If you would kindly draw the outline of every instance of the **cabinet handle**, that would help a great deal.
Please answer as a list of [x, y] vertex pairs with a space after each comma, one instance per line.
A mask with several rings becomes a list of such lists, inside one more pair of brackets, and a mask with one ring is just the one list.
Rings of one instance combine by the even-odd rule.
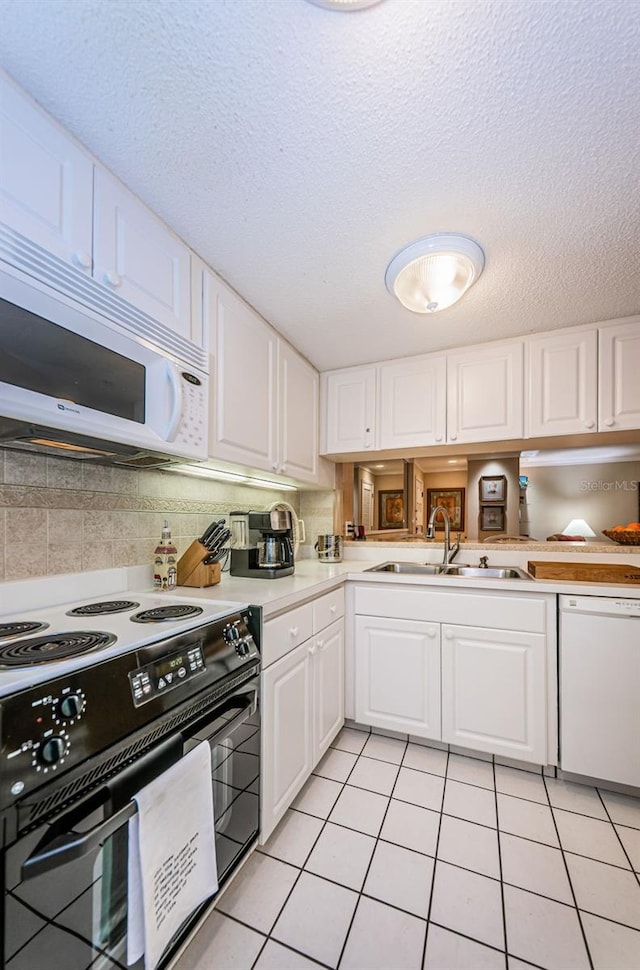
[[457, 440], [457, 434], [452, 433], [452, 434], [449, 435], [450, 440], [454, 441]]
[[435, 438], [436, 442], [438, 442], [442, 441], [442, 437], [444, 437], [440, 434], [437, 434]]
[[585, 428], [587, 429], [591, 429], [595, 426], [595, 422], [593, 420], [589, 420], [585, 422]]
[[286, 469], [286, 465], [285, 464], [281, 464], [280, 466], [279, 464], [278, 470], [280, 473], [284, 473]]
[[330, 607], [330, 613], [334, 613], [337, 611], [337, 607], [335, 604]]
[[294, 637], [298, 635], [299, 631], [299, 627], [292, 627], [294, 628], [290, 628], [289, 633], [290, 637]]
[[278, 471], [278, 463], [276, 462], [272, 462], [271, 465], [272, 470], [276, 472]]
[[92, 263], [91, 256], [84, 251], [77, 251], [72, 254], [72, 260], [73, 264], [82, 269], [87, 269], [91, 267]]
[[614, 419], [610, 417], [610, 418], [605, 419], [604, 424], [608, 427], [612, 427], [615, 423]]
[[427, 636], [432, 639], [436, 637], [436, 631], [433, 629], [429, 629], [427, 632]]
[[449, 640], [454, 638], [453, 637], [453, 632], [449, 629], [445, 629], [444, 634], [445, 638]]
[[309, 646], [308, 651], [309, 655], [314, 656], [317, 650], [317, 645], [313, 645]]
[[121, 278], [115, 273], [108, 271], [104, 273], [103, 278], [104, 282], [108, 285], [115, 288], [119, 287], [121, 284]]
[[315, 645], [315, 649], [318, 649], [322, 650], [324, 646], [324, 640], [318, 640]]

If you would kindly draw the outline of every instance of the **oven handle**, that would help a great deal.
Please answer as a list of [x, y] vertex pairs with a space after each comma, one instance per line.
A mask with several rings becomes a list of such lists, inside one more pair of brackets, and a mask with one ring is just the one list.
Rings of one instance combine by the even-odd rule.
[[[44, 848], [40, 846], [35, 852], [23, 862], [21, 870], [22, 880], [24, 881], [54, 870], [63, 864], [80, 859], [100, 846], [136, 813], [138, 804], [132, 799], [122, 808], [107, 819], [81, 835], [72, 832], [54, 838]], [[201, 738], [213, 748], [221, 737], [228, 735], [251, 716], [257, 710], [257, 689], [244, 695], [245, 704], [240, 712], [210, 736]], [[187, 728], [182, 734], [183, 741], [189, 739], [190, 733]], [[214, 714], [214, 720], [221, 713], [219, 708]], [[175, 737], [170, 743], [175, 744]]]

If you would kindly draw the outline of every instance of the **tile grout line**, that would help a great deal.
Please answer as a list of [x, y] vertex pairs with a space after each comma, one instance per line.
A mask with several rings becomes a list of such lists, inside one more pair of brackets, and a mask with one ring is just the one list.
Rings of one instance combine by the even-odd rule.
[[[336, 970], [339, 968], [346, 948], [360, 903], [368, 876], [378, 845], [381, 840], [380, 837], [390, 806], [401, 768], [406, 752], [409, 743], [408, 740], [404, 742], [405, 747], [400, 761], [397, 765], [397, 771], [395, 780], [388, 798], [387, 804], [375, 839], [373, 850], [362, 881], [362, 884], [352, 915], [336, 966]], [[366, 746], [366, 742], [358, 757], [358, 759], [351, 770], [354, 770], [359, 760], [362, 756], [362, 752]], [[369, 737], [374, 737], [373, 733], [370, 733]], [[391, 739], [395, 741], [400, 739]]]
[[[618, 832], [616, 825], [611, 816], [605, 802], [599, 789], [596, 786], [596, 790], [608, 819], [621, 846], [623, 852], [629, 863], [631, 871], [634, 873], [637, 882], [640, 884], [640, 874], [635, 869], [629, 854], [626, 849]], [[634, 829], [630, 825], [629, 828]]]
[[[303, 869], [322, 834], [328, 822], [328, 818], [336, 804], [345, 787], [346, 783], [342, 783], [340, 789], [333, 802], [326, 817], [323, 821], [321, 828], [309, 851], [306, 855], [302, 866], [298, 867], [294, 866], [290, 863], [285, 863], [284, 860], [276, 860], [284, 864], [289, 865], [294, 868], [298, 868], [298, 874], [284, 900], [267, 934], [267, 937], [260, 952], [252, 965], [252, 970], [254, 970], [256, 964], [266, 944], [270, 939], [274, 939], [274, 942], [282, 943], [271, 935], [301, 878], [302, 874], [307, 870]], [[262, 853], [270, 858], [274, 858], [265, 853]], [[284, 818], [287, 812], [281, 817]], [[325, 963], [321, 965], [327, 966]], [[300, 954], [305, 956], [305, 954]]]
[[429, 899], [427, 910], [427, 921], [422, 958], [422, 966], [424, 966], [426, 955], [433, 899], [438, 861], [438, 854], [440, 835], [442, 823], [444, 803], [445, 798], [450, 755], [448, 750], [445, 767], [445, 772], [440, 810], [439, 814], [438, 827], [434, 852], [434, 862]]
[[[551, 814], [567, 876], [573, 900], [588, 959], [591, 970], [595, 970], [593, 960], [590, 951], [586, 934], [584, 927], [580, 910], [578, 906], [575, 892], [563, 845], [551, 805], [550, 798], [549, 803]], [[547, 794], [547, 798], [549, 798], [546, 782], [543, 781]]]
[[503, 922], [504, 951], [505, 957], [505, 970], [508, 968], [508, 959], [507, 955], [509, 951], [506, 914], [506, 910], [504, 894], [504, 886], [502, 862], [500, 822], [498, 810], [498, 793], [496, 788], [495, 763], [493, 764], [494, 786], [494, 798], [496, 817], [496, 833], [498, 857], [499, 869], [500, 893]]

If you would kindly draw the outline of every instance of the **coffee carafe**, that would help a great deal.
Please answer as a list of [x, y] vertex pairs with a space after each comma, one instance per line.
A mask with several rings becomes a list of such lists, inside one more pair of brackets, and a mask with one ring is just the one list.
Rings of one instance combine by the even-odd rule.
[[293, 530], [290, 511], [274, 510], [269, 512], [234, 512], [230, 513], [231, 541], [231, 575], [253, 578], [277, 578], [294, 574]]

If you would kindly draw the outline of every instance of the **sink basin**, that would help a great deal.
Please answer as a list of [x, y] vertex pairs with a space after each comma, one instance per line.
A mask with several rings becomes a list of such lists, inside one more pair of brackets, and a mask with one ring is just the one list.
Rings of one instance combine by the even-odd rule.
[[389, 561], [369, 568], [365, 571], [382, 573], [424, 575], [465, 577], [487, 579], [512, 579], [527, 580], [532, 578], [524, 570], [514, 567], [490, 567], [484, 568], [462, 565], [424, 564], [408, 562], [399, 562]]
[[489, 567], [485, 568], [477, 567], [468, 567], [448, 566], [443, 575], [456, 576], [463, 576], [490, 579], [524, 579], [526, 580], [532, 578], [524, 571], [515, 567]]
[[386, 562], [369, 568], [364, 571], [383, 572], [397, 574], [410, 574], [437, 575], [441, 573], [444, 568], [443, 564], [424, 564], [408, 562]]

